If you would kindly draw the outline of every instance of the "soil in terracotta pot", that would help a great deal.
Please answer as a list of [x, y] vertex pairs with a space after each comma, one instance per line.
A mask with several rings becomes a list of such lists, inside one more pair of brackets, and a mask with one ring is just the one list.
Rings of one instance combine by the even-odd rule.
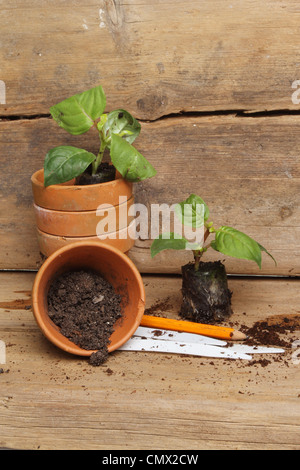
[[61, 329], [61, 333], [70, 340], [83, 349], [90, 350], [98, 350], [99, 352], [92, 355], [90, 361], [91, 365], [98, 366], [104, 362], [108, 356], [108, 352], [107, 348], [110, 342], [109, 340], [114, 330], [114, 326], [117, 320], [122, 316], [121, 307], [121, 296], [117, 294], [111, 284], [102, 278], [100, 274], [92, 271], [79, 270], [65, 273], [52, 282], [48, 294], [48, 311], [50, 319]]
[[219, 261], [215, 262], [200, 262], [199, 270], [196, 272], [193, 263], [182, 267], [182, 277], [183, 275], [182, 291], [183, 301], [180, 314], [184, 319], [199, 323], [212, 324], [227, 320], [232, 315], [231, 302], [232, 294], [228, 288], [227, 276], [225, 266]]
[[115, 180], [115, 175], [116, 171], [114, 167], [107, 162], [103, 162], [99, 167], [96, 175], [92, 175], [92, 167], [90, 166], [86, 171], [86, 172], [79, 176], [76, 180], [76, 185], [90, 185], [104, 183]]

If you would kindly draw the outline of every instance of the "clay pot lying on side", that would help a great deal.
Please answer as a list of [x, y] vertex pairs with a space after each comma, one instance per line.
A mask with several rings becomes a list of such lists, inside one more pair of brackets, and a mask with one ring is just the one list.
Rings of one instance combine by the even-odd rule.
[[[128, 229], [134, 218], [128, 215], [129, 210], [134, 202], [133, 195], [133, 184], [125, 180], [117, 173], [115, 180], [100, 184], [84, 185], [75, 185], [75, 180], [62, 184], [44, 187], [44, 170], [39, 170], [31, 177], [34, 202], [34, 208], [38, 233], [38, 239], [41, 253], [48, 257], [56, 250], [74, 242], [74, 238], [80, 241], [94, 241], [100, 237], [103, 243], [116, 247], [125, 253], [133, 247], [135, 240], [129, 236]], [[104, 216], [108, 222], [108, 228], [99, 232], [100, 223]], [[107, 205], [107, 210], [100, 216], [97, 209], [103, 205]], [[116, 214], [116, 224], [112, 222]], [[109, 230], [110, 226], [114, 226], [114, 230]], [[106, 234], [106, 230], [111, 233]]]
[[129, 340], [140, 324], [145, 308], [145, 291], [141, 275], [133, 263], [126, 255], [116, 248], [108, 246], [100, 242], [78, 242], [62, 248], [51, 255], [45, 262], [37, 274], [32, 291], [32, 298], [33, 312], [38, 325], [43, 333], [52, 343], [66, 352], [80, 356], [90, 356], [97, 351], [84, 350], [62, 335], [59, 328], [52, 321], [48, 315], [47, 298], [50, 286], [54, 279], [66, 272], [81, 269], [92, 270], [98, 272], [113, 286], [115, 290], [122, 298], [122, 318], [117, 321], [108, 348], [109, 353], [116, 350]]

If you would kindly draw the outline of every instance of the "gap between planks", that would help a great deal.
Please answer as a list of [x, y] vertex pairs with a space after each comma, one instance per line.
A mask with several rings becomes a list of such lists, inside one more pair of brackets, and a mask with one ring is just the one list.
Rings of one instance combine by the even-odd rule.
[[[246, 274], [232, 274], [228, 273], [227, 278], [239, 280], [238, 279], [244, 280], [248, 279], [263, 280], [292, 280], [290, 281], [296, 280], [300, 280], [299, 276], [277, 275], [272, 275], [268, 274], [264, 275]], [[181, 274], [173, 273], [162, 273], [158, 272], [156, 273], [153, 272], [149, 273], [140, 273], [143, 278], [144, 276], [151, 277], [158, 277], [181, 278]], [[37, 269], [0, 269], [0, 274], [11, 273], [28, 273], [37, 274], [39, 270]]]
[[[231, 116], [249, 118], [269, 117], [280, 116], [300, 116], [300, 110], [279, 109], [271, 110], [256, 110], [231, 109], [227, 110], [205, 111], [189, 111], [181, 110], [177, 112], [166, 114], [156, 118], [150, 119], [138, 119], [138, 121], [147, 123], [148, 122], [152, 123], [169, 119], [187, 117]], [[5, 115], [0, 115], [0, 122], [11, 122], [25, 120], [48, 119], [53, 119], [50, 113], [43, 114]], [[113, 110], [107, 110], [106, 113], [108, 113]]]

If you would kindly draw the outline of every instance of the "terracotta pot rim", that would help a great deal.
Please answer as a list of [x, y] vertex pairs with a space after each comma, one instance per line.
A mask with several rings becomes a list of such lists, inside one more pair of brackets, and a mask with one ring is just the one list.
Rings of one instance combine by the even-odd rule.
[[[39, 287], [42, 279], [47, 269], [53, 262], [53, 261], [67, 251], [76, 250], [77, 247], [88, 246], [96, 249], [100, 247], [103, 249], [115, 254], [121, 258], [127, 265], [129, 269], [133, 272], [139, 287], [139, 299], [136, 317], [134, 324], [130, 330], [112, 347], [108, 347], [109, 353], [119, 348], [129, 340], [139, 326], [142, 317], [144, 313], [145, 303], [145, 288], [140, 273], [135, 265], [128, 256], [118, 249], [112, 246], [97, 241], [81, 242], [83, 241], [70, 244], [61, 248], [48, 257], [38, 272], [35, 279], [32, 290], [32, 304], [34, 316], [38, 325], [46, 338], [63, 351], [79, 356], [89, 357], [98, 350], [86, 350], [81, 348], [70, 341], [69, 342], [69, 346], [62, 342], [51, 333], [42, 319], [40, 314], [38, 305]], [[64, 339], [63, 335], [59, 333]]]
[[[74, 243], [76, 243], [76, 239], [88, 238], [92, 238], [96, 240], [95, 241], [99, 240], [99, 242], [103, 241], [97, 235], [79, 236], [66, 236], [56, 235], [50, 234], [41, 230], [37, 227], [36, 228], [37, 233], [50, 238], [57, 239], [67, 239], [74, 240]], [[128, 229], [132, 228], [136, 222], [136, 219], [133, 219], [127, 226], [121, 229], [111, 232], [107, 232], [107, 237], [124, 232], [128, 231]]]
[[[33, 206], [35, 210], [46, 213], [50, 213], [65, 214], [70, 217], [71, 216], [79, 216], [91, 214], [96, 214], [98, 210], [99, 209], [92, 210], [70, 211], [59, 210], [46, 208], [42, 207], [35, 203], [33, 203]], [[131, 196], [130, 198], [120, 204], [114, 205], [108, 204], [107, 207], [104, 207], [104, 204], [101, 204], [101, 210], [106, 211], [111, 211], [115, 210], [119, 207], [125, 206], [126, 204], [129, 205], [134, 203], [134, 196]]]
[[[85, 188], [93, 188], [101, 186], [102, 187], [106, 187], [113, 184], [117, 184], [123, 181], [123, 178], [121, 177], [108, 182], [100, 183], [89, 185], [81, 185], [67, 184], [68, 182], [60, 184], [55, 184], [50, 186], [46, 188], [42, 182], [38, 180], [38, 175], [39, 175], [45, 171], [41, 169], [37, 171], [31, 176], [31, 180], [33, 184], [41, 188], [47, 190], [45, 189], [51, 188], [56, 190], [65, 189], [63, 190], [74, 188], [80, 189]], [[75, 181], [75, 179], [71, 180], [69, 181]]]
[[115, 206], [119, 204], [120, 196], [122, 196], [128, 200], [133, 196], [133, 183], [122, 178], [121, 175], [117, 175], [115, 180], [109, 182], [90, 185], [82, 185], [78, 186], [74, 184], [75, 180], [65, 183], [50, 186], [46, 188], [44, 186], [43, 174], [44, 170], [40, 169], [31, 176], [33, 199], [36, 205], [51, 210], [72, 211], [76, 212], [81, 211], [91, 211], [95, 210], [104, 202]]

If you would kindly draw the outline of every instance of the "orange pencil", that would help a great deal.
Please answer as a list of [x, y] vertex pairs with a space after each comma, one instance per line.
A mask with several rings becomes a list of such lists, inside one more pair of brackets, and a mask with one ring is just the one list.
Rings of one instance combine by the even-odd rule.
[[153, 328], [157, 328], [196, 334], [224, 340], [235, 341], [241, 341], [246, 339], [248, 337], [240, 331], [230, 328], [226, 327], [202, 324], [186, 321], [177, 320], [166, 318], [152, 316], [148, 315], [144, 315], [141, 322], [141, 326]]

